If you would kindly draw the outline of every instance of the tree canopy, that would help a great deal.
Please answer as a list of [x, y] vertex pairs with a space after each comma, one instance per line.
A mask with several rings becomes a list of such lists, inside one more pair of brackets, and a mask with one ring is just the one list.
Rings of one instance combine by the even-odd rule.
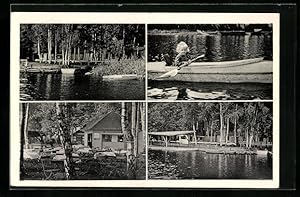
[[136, 47], [141, 47], [145, 45], [145, 26], [137, 24], [133, 25], [127, 24], [22, 24], [20, 27], [20, 58], [41, 59], [41, 53], [48, 53], [48, 60], [53, 61], [51, 60], [56, 59], [59, 54], [67, 59], [74, 53], [74, 60], [77, 52], [77, 57], [81, 54], [84, 55], [83, 59], [88, 60], [98, 60], [102, 54], [106, 59], [108, 55], [115, 56], [122, 56], [126, 55], [129, 56]]
[[152, 30], [156, 29], [161, 30], [182, 30], [197, 31], [195, 30], [215, 31], [217, 30], [222, 31], [237, 30], [252, 31], [255, 29], [261, 29], [267, 31], [272, 31], [272, 25], [270, 24], [152, 24], [148, 25], [148, 30]]
[[228, 143], [230, 135], [235, 137], [239, 136], [244, 137], [250, 146], [252, 140], [258, 141], [259, 139], [267, 137], [272, 137], [272, 103], [265, 102], [261, 103], [256, 102], [254, 103], [250, 102], [228, 103], [230, 102], [220, 103], [211, 103], [213, 102], [197, 103], [194, 102], [190, 103], [149, 103], [148, 114], [148, 132], [165, 131], [191, 130], [195, 129], [198, 135], [207, 136], [212, 142], [212, 138], [216, 136], [220, 136], [219, 143]]

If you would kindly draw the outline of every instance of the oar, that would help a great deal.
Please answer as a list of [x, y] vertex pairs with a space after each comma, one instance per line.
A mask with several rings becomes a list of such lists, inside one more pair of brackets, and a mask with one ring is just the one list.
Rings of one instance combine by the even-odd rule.
[[157, 79], [167, 78], [176, 76], [177, 75], [179, 70], [184, 67], [189, 65], [193, 62], [199, 59], [204, 57], [206, 55], [202, 54], [204, 55], [201, 55], [191, 60], [190, 60], [182, 65], [178, 67], [177, 68], [167, 72], [167, 73], [164, 74], [156, 78]]

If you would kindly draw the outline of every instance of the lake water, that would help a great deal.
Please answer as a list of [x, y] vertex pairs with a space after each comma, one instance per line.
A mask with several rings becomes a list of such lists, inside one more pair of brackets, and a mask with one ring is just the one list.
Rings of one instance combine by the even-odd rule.
[[[198, 61], [212, 62], [238, 60], [260, 57], [265, 57], [265, 59], [272, 60], [272, 39], [271, 35], [212, 35], [206, 36], [191, 32], [189, 33], [178, 33], [156, 34], [148, 36], [148, 61], [153, 61], [162, 54], [168, 54], [172, 57], [176, 57], [176, 45], [181, 41], [185, 41], [190, 48], [191, 58], [201, 54], [205, 54], [205, 58]], [[272, 99], [272, 84], [247, 83], [241, 84], [217, 83], [197, 83], [156, 81], [148, 80], [148, 98], [151, 99], [184, 100], [209, 99], [226, 100], [245, 99], [249, 100], [258, 99]], [[198, 92], [203, 96], [202, 92], [205, 94], [205, 98], [197, 98]], [[215, 92], [217, 92], [219, 96], [215, 97]], [[155, 92], [152, 97], [151, 92]], [[196, 95], [196, 97], [189, 96], [191, 95]]]
[[[272, 100], [272, 84], [250, 83], [237, 83], [194, 83], [184, 82], [158, 81], [154, 81], [148, 80], [148, 99], [156, 99], [179, 100], [198, 100], [205, 99], [202, 97], [193, 97], [193, 94], [189, 94], [192, 92], [200, 92], [204, 94], [207, 100], [211, 99], [216, 100], [250, 100], [259, 99]], [[150, 93], [154, 90], [159, 93], [152, 96]], [[217, 97], [215, 92], [218, 92]]]
[[93, 75], [86, 76], [78, 75], [49, 74], [32, 73], [22, 73], [20, 77], [21, 78], [20, 97], [21, 100], [141, 100], [145, 98], [145, 84], [144, 80], [111, 81], [102, 81], [101, 77]]
[[175, 33], [148, 35], [148, 61], [152, 61], [155, 56], [162, 54], [168, 54], [172, 57], [176, 57], [176, 45], [181, 41], [185, 41], [190, 48], [191, 57], [197, 56], [201, 54], [205, 54], [205, 58], [200, 60], [203, 61], [213, 62], [218, 61], [225, 61], [246, 59], [258, 57], [266, 57], [266, 59], [272, 59], [272, 38], [270, 34], [268, 35], [218, 35], [220, 34], [205, 36], [207, 35], [200, 35], [195, 32], [188, 33]]
[[272, 179], [272, 161], [265, 156], [251, 155], [236, 155], [214, 154], [209, 154], [198, 151], [165, 151], [149, 150], [148, 155], [148, 163], [149, 174], [148, 172], [149, 179]]

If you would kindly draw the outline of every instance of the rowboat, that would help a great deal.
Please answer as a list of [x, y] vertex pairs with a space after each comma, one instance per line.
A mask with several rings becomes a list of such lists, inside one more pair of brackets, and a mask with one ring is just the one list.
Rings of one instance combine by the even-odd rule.
[[124, 75], [104, 75], [103, 77], [103, 81], [108, 81], [123, 80], [133, 80], [138, 78], [139, 77], [135, 74], [128, 74]]
[[245, 35], [245, 31], [221, 31], [219, 32], [223, 35]]
[[61, 73], [64, 74], [74, 74], [76, 69], [77, 68], [61, 68]]
[[153, 80], [175, 81], [196, 82], [211, 82], [234, 83], [272, 83], [273, 73], [273, 62], [271, 61], [263, 60], [263, 58], [254, 58], [250, 59], [240, 60], [234, 61], [212, 62], [195, 62], [179, 70], [178, 74], [176, 76], [162, 79], [158, 79], [158, 77], [167, 72], [177, 68], [173, 66], [165, 66], [165, 62], [148, 62], [147, 67], [148, 75], [148, 79]]
[[268, 156], [266, 155], [270, 152], [267, 150], [258, 150], [256, 151], [257, 155], [259, 155]]

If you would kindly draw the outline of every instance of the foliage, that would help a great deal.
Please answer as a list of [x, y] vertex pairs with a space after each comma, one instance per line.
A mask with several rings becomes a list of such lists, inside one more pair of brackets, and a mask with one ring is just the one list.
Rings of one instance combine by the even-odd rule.
[[107, 61], [100, 63], [99, 64], [99, 65], [95, 67], [94, 72], [97, 75], [101, 75], [101, 76], [105, 75], [109, 75], [118, 74], [118, 75], [123, 74], [136, 74], [140, 76], [144, 76], [145, 74], [145, 61], [141, 59], [134, 59], [136, 60], [128, 59], [122, 59], [122, 61]]
[[[48, 138], [53, 138], [51, 137], [58, 138], [58, 131], [57, 118], [55, 108], [55, 103], [30, 103], [29, 112], [29, 117], [28, 126], [29, 130], [37, 131]], [[120, 103], [77, 103], [72, 110], [73, 115], [70, 119], [70, 124], [72, 125], [72, 129], [79, 127], [83, 128], [82, 127], [90, 120], [97, 115], [102, 115], [106, 114], [111, 111], [114, 111], [120, 113]]]
[[271, 31], [272, 29], [272, 25], [270, 24], [162, 24], [151, 24], [153, 25], [148, 25], [148, 29], [151, 31], [164, 30], [171, 30], [171, 32], [176, 32], [176, 30], [185, 30], [190, 31], [203, 30], [208, 30], [213, 31], [218, 30], [222, 31], [223, 30], [241, 30], [252, 31], [257, 28], [259, 28], [267, 31]]
[[[94, 61], [114, 57], [132, 57], [136, 47], [143, 47], [145, 44], [145, 25], [109, 24], [22, 24], [20, 27], [20, 35], [21, 39], [20, 46], [20, 50], [21, 58], [29, 58], [32, 60], [36, 58], [40, 58], [41, 53], [48, 53], [48, 58], [50, 64], [53, 53], [55, 62], [58, 54], [61, 54], [63, 60], [63, 64], [69, 65], [71, 59], [79, 59], [87, 61]], [[84, 57], [79, 57], [78, 51]]]
[[[239, 132], [237, 135], [244, 137], [250, 143], [251, 139], [256, 136], [261, 137], [272, 137], [272, 103], [250, 103], [246, 102], [242, 103], [233, 103], [227, 102], [219, 104], [210, 102], [206, 103], [196, 103], [149, 103], [148, 114], [148, 132], [161, 131], [192, 130], [193, 128], [202, 135], [221, 135], [224, 141], [227, 143], [229, 133], [233, 134], [238, 130]], [[222, 121], [223, 128], [219, 129]], [[222, 104], [222, 109], [220, 112], [220, 107]], [[227, 125], [229, 132], [227, 134]], [[198, 127], [197, 125], [203, 125]]]

